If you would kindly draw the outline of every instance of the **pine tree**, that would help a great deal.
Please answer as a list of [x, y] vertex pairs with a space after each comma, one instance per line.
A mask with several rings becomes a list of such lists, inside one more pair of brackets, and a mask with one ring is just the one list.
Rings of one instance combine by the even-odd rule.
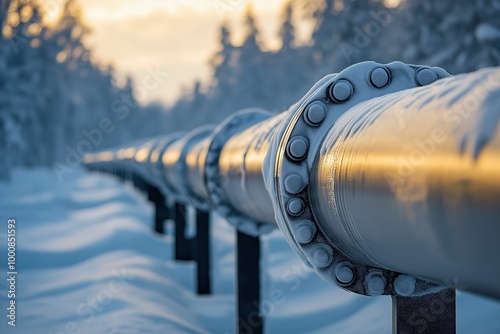
[[281, 40], [282, 44], [281, 51], [287, 50], [291, 48], [295, 41], [295, 30], [294, 26], [292, 22], [293, 9], [292, 2], [288, 2], [285, 6], [284, 12], [282, 15], [282, 25], [279, 33]]
[[220, 28], [219, 39], [219, 49], [210, 62], [213, 71], [212, 82], [209, 88], [209, 97], [213, 104], [217, 104], [217, 110], [223, 115], [228, 115], [232, 112], [233, 104], [227, 96], [233, 89], [237, 85], [237, 81], [235, 67], [237, 59], [237, 50], [232, 43], [230, 30], [227, 23], [223, 23]]
[[[295, 27], [293, 21], [294, 8], [291, 1], [285, 4], [281, 17], [282, 19], [281, 27], [279, 31], [279, 35], [281, 39], [282, 45], [281, 49], [276, 53], [272, 53], [268, 56], [271, 62], [269, 67], [266, 63], [268, 75], [267, 83], [271, 87], [276, 87], [273, 91], [273, 96], [266, 108], [272, 108], [279, 111], [285, 110], [296, 101], [298, 97], [305, 93], [307, 87], [313, 83], [308, 67], [309, 63], [307, 47], [296, 46], [295, 35]], [[301, 67], [296, 65], [301, 63]]]
[[326, 0], [323, 4], [314, 14], [317, 24], [312, 36], [314, 43], [312, 50], [312, 57], [323, 73], [340, 70], [355, 63], [366, 60], [372, 60], [372, 52], [377, 46], [377, 38], [384, 28], [374, 17], [375, 13], [380, 12], [384, 7], [379, 0], [359, 0], [355, 1], [345, 0]]
[[6, 133], [5, 143], [7, 147], [7, 158], [10, 163], [18, 163], [23, 161], [23, 157], [27, 157], [29, 142], [39, 131], [36, 120], [36, 109], [32, 101], [32, 95], [39, 80], [40, 63], [36, 60], [31, 44], [38, 38], [38, 30], [33, 28], [41, 25], [40, 19], [37, 15], [37, 6], [29, 1], [19, 1], [10, 2], [3, 26], [3, 67], [5, 65], [4, 80], [0, 86], [0, 90], [4, 93], [1, 98], [0, 106], [3, 116], [3, 123]]
[[404, 51], [401, 55], [402, 60], [415, 63], [421, 63], [442, 67], [453, 73], [469, 72], [483, 67], [500, 65], [500, 23], [498, 19], [500, 15], [500, 1], [496, 0], [461, 1], [447, 0], [440, 1], [422, 0], [406, 0], [403, 14], [398, 17], [397, 26], [393, 33], [393, 37]]
[[[116, 86], [112, 68], [104, 69], [91, 61], [91, 51], [84, 46], [84, 37], [88, 30], [82, 22], [80, 11], [74, 0], [67, 1], [57, 24], [49, 27], [44, 25], [43, 14], [36, 2], [28, 0], [0, 0], [0, 21], [2, 34], [0, 38], [0, 153], [2, 157], [0, 165], [0, 178], [5, 175], [9, 165], [50, 165], [56, 161], [64, 163], [67, 145], [75, 151], [85, 138], [81, 130], [97, 128], [103, 117], [117, 117], [112, 110], [113, 102], [123, 95], [132, 94], [131, 84], [123, 88]], [[116, 138], [126, 141], [133, 136], [131, 129], [138, 134], [137, 127], [123, 126], [115, 134]], [[143, 126], [157, 129], [160, 125], [162, 116], [158, 108], [151, 107], [148, 112], [154, 116], [149, 126]], [[104, 138], [102, 145], [112, 140]], [[136, 101], [132, 95], [128, 100]]]
[[252, 7], [248, 6], [245, 13], [244, 20], [244, 36], [245, 34], [244, 42], [241, 48], [251, 51], [261, 51], [262, 42], [259, 29], [257, 27]]
[[7, 112], [6, 104], [7, 98], [5, 90], [3, 89], [8, 79], [7, 72], [7, 59], [8, 46], [2, 32], [6, 22], [8, 12], [11, 5], [11, 0], [0, 0], [0, 155], [3, 157], [0, 160], [0, 180], [8, 179], [10, 170], [9, 165], [9, 156], [8, 152], [9, 138], [8, 123], [11, 122], [11, 114]]
[[238, 109], [256, 106], [265, 107], [268, 102], [266, 98], [268, 91], [267, 82], [268, 84], [265, 64], [266, 58], [262, 51], [262, 42], [259, 30], [256, 24], [255, 18], [251, 7], [248, 7], [245, 13], [244, 24], [244, 29], [245, 35], [243, 44], [239, 47], [236, 72], [237, 74], [237, 84], [235, 88], [235, 98], [238, 100], [237, 105]]

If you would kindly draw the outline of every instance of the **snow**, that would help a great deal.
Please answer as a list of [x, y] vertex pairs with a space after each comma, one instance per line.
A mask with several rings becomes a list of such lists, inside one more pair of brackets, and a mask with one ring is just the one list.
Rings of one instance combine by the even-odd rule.
[[[0, 183], [0, 211], [3, 217], [15, 217], [18, 223], [18, 240], [17, 325], [15, 329], [7, 325], [4, 314], [0, 323], [0, 333], [205, 333], [233, 333], [235, 309], [234, 288], [234, 228], [215, 215], [212, 229], [213, 295], [200, 297], [194, 294], [194, 264], [190, 262], [176, 262], [172, 260], [172, 236], [158, 236], [152, 232], [152, 206], [128, 184], [122, 184], [112, 177], [76, 170], [60, 183], [50, 169], [14, 170], [11, 183]], [[263, 238], [262, 308], [266, 316], [265, 329], [267, 333], [391, 333], [391, 303], [388, 297], [364, 297], [346, 292], [321, 280], [314, 272], [304, 266], [287, 244], [281, 232], [277, 230]], [[495, 333], [500, 333], [500, 303], [464, 293], [458, 292], [458, 333]], [[0, 287], [0, 309], [6, 312], [6, 287], [4, 283]], [[1, 230], [1, 249], [5, 255], [5, 230]]]

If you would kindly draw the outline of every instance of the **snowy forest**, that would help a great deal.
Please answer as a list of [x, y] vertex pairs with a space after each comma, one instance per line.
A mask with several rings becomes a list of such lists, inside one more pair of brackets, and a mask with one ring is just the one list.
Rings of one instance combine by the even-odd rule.
[[[442, 67], [453, 74], [468, 72], [481, 68], [500, 65], [500, 0], [409, 0], [393, 5], [380, 0], [295, 0], [283, 4], [279, 34], [282, 46], [277, 50], [269, 50], [259, 31], [259, 20], [249, 7], [241, 24], [244, 28], [244, 41], [240, 46], [233, 42], [231, 25], [222, 20], [217, 37], [218, 51], [208, 60], [212, 75], [209, 80], [194, 82], [170, 107], [155, 103], [143, 106], [137, 102], [137, 93], [131, 80], [122, 86], [117, 84], [113, 68], [101, 64], [92, 57], [92, 53], [82, 40], [89, 32], [76, 1], [67, 1], [57, 22], [48, 24], [42, 8], [35, 0], [0, 0], [0, 155], [0, 177], [6, 177], [13, 166], [50, 166], [59, 161], [63, 161], [69, 150], [85, 153], [128, 142], [134, 139], [168, 133], [180, 129], [190, 129], [205, 123], [217, 123], [231, 113], [246, 107], [260, 107], [276, 112], [283, 111], [296, 101], [318, 80], [326, 74], [336, 72], [354, 63], [370, 59], [383, 63], [399, 60], [404, 62]], [[298, 42], [296, 36], [297, 22], [310, 21], [315, 26], [306, 42]], [[84, 138], [91, 138], [92, 147], [78, 145]], [[104, 135], [96, 136], [92, 130], [105, 127]]]

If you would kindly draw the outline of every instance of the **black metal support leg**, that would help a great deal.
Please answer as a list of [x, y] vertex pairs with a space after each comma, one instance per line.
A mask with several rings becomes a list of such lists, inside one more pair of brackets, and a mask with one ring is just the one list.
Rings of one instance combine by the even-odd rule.
[[197, 291], [199, 295], [207, 294], [211, 294], [210, 265], [210, 215], [208, 211], [196, 210], [196, 238], [194, 244], [194, 257], [197, 263]]
[[237, 231], [237, 259], [236, 257], [237, 276], [237, 333], [242, 334], [259, 334], [263, 333], [264, 320], [260, 312], [260, 241], [259, 237], [253, 237]]
[[188, 261], [192, 260], [191, 241], [185, 237], [186, 221], [186, 207], [182, 204], [176, 203], [174, 204], [175, 210], [175, 260], [181, 260]]
[[418, 297], [404, 297], [392, 296], [393, 310], [393, 334], [411, 334], [415, 333], [422, 334], [432, 334], [436, 333], [445, 334], [456, 334], [456, 314], [455, 289], [445, 289], [439, 292]]
[[166, 199], [162, 192], [158, 188], [153, 186], [148, 186], [148, 197], [150, 201], [154, 204], [155, 211], [154, 222], [154, 229], [156, 233], [164, 234], [164, 221], [169, 218], [169, 211], [166, 204]]
[[144, 190], [144, 184], [142, 180], [136, 173], [132, 173], [130, 176], [131, 181], [135, 189], [136, 188], [138, 191], [143, 192]]

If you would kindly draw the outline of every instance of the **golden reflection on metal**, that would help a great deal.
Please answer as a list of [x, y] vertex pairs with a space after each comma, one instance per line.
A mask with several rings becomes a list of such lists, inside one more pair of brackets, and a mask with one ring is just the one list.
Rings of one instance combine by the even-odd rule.
[[[470, 285], [474, 291], [500, 298], [500, 265], [490, 262], [493, 254], [500, 254], [500, 99], [500, 71], [496, 71], [496, 79], [484, 71], [469, 76], [468, 80], [456, 77], [427, 88], [422, 88], [388, 96], [355, 106], [339, 119], [324, 140], [311, 175], [315, 213], [329, 237], [351, 256], [386, 268], [405, 272], [422, 277], [429, 274], [450, 280], [458, 277], [461, 284]], [[491, 269], [488, 274], [483, 273], [485, 268]]]
[[104, 151], [97, 154], [97, 159], [100, 161], [112, 161], [114, 158], [114, 153], [111, 151]]
[[144, 148], [140, 148], [135, 155], [135, 160], [138, 162], [142, 163], [146, 161], [148, 159], [149, 155], [149, 147], [142, 147]]

